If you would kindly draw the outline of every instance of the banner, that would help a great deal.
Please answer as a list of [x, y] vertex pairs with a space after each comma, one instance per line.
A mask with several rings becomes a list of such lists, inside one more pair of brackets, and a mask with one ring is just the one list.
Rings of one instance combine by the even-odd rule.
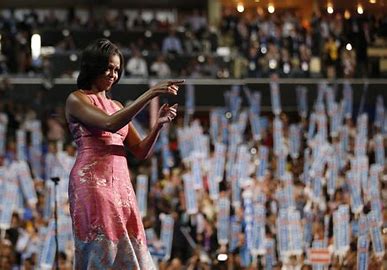
[[[233, 207], [237, 207], [241, 206], [241, 191], [240, 187], [239, 182], [236, 177], [237, 176], [232, 176], [231, 183], [232, 201], [232, 205]], [[236, 175], [236, 166], [234, 166], [233, 170], [234, 175]]]
[[350, 238], [349, 215], [349, 209], [348, 205], [340, 205], [338, 209], [333, 212], [333, 231], [334, 253], [341, 257], [344, 257], [350, 247]]
[[30, 124], [31, 138], [31, 145], [29, 150], [30, 156], [30, 161], [33, 173], [35, 177], [39, 177], [41, 179], [43, 178], [42, 161], [42, 141], [43, 137], [41, 129], [41, 122], [38, 120], [33, 120], [28, 124]]
[[239, 113], [242, 101], [241, 97], [240, 96], [240, 86], [238, 85], [233, 85], [231, 89], [229, 97], [230, 101], [230, 110], [233, 121], [234, 120], [238, 119], [238, 113]]
[[348, 81], [347, 80], [344, 84], [343, 92], [344, 110], [344, 115], [346, 119], [348, 119], [352, 118], [353, 108], [353, 93], [352, 88]]
[[266, 238], [265, 245], [266, 243], [266, 251], [264, 260], [265, 262], [265, 270], [270, 270], [276, 264], [277, 264], [275, 248], [275, 240], [272, 238]]
[[20, 129], [19, 128], [16, 132], [16, 137], [17, 151], [16, 155], [18, 160], [27, 160], [27, 154], [26, 137], [26, 133], [24, 130]]
[[274, 139], [273, 144], [274, 153], [277, 157], [282, 151], [283, 153], [283, 124], [279, 117], [275, 117], [273, 124]]
[[375, 116], [374, 125], [379, 128], [381, 128], [384, 123], [385, 119], [384, 120], [385, 114], [384, 101], [382, 95], [378, 95], [377, 97], [376, 104]]
[[282, 261], [286, 260], [289, 255], [289, 247], [290, 249], [289, 242], [288, 219], [287, 216], [287, 209], [280, 209], [279, 214], [277, 218], [276, 224], [277, 230], [277, 243], [278, 247], [277, 247], [280, 258], [281, 256], [281, 261]]
[[301, 142], [301, 128], [299, 124], [291, 124], [289, 128], [290, 130], [290, 142], [289, 140], [290, 147], [289, 145], [290, 150], [290, 154], [293, 159], [297, 159], [298, 158], [300, 154]]
[[303, 243], [302, 232], [301, 219], [299, 211], [291, 208], [289, 209], [288, 210], [288, 217], [287, 215], [288, 220], [289, 242], [289, 250], [291, 255], [301, 256], [303, 252]]
[[198, 208], [196, 195], [196, 191], [191, 188], [194, 186], [193, 180], [191, 174], [186, 173], [182, 175], [182, 176], [184, 183], [184, 192], [185, 196], [186, 210], [187, 214], [195, 214], [198, 212]]
[[51, 219], [48, 226], [47, 233], [45, 236], [43, 246], [43, 250], [41, 251], [39, 263], [39, 268], [41, 269], [50, 270], [52, 269], [54, 265], [55, 255], [56, 246], [55, 239], [55, 220]]
[[194, 153], [191, 157], [191, 175], [193, 179], [193, 188], [196, 190], [203, 190], [204, 186], [203, 185], [203, 175], [200, 161], [199, 157], [195, 154]]
[[0, 122], [0, 156], [4, 156], [5, 155], [6, 143], [6, 139], [7, 125]]
[[361, 196], [360, 181], [358, 185], [355, 179], [354, 174], [348, 171], [346, 174], [347, 182], [348, 183], [351, 197], [351, 209], [354, 214], [359, 214], [363, 209], [363, 201]]
[[251, 112], [250, 112], [249, 116], [251, 128], [252, 136], [255, 142], [261, 140], [261, 133], [260, 118], [259, 116]]
[[266, 172], [268, 161], [269, 150], [266, 146], [262, 145], [259, 148], [259, 161], [256, 175], [258, 180], [262, 182], [266, 174]]
[[311, 141], [314, 136], [316, 129], [316, 125], [317, 117], [315, 113], [313, 112], [312, 112], [309, 118], [308, 131], [307, 136], [307, 140], [308, 142]]
[[277, 82], [271, 81], [270, 83], [271, 99], [272, 111], [274, 115], [278, 116], [281, 112], [281, 103], [279, 91], [279, 85]]
[[254, 257], [258, 255], [264, 255], [266, 250], [265, 242], [266, 234], [265, 226], [266, 222], [266, 210], [265, 205], [264, 205], [258, 203], [254, 204], [254, 210], [253, 231], [252, 235], [253, 239], [253, 247], [251, 250], [251, 255]]
[[244, 134], [246, 129], [247, 123], [249, 116], [248, 112], [245, 110], [243, 110], [239, 115], [239, 117], [237, 123], [239, 127], [239, 132], [243, 138], [243, 134]]
[[210, 111], [210, 132], [211, 140], [213, 143], [218, 142], [219, 138], [220, 120], [223, 114], [219, 109], [214, 109]]
[[158, 160], [156, 156], [153, 156], [151, 159], [151, 184], [155, 184], [158, 180]]
[[334, 92], [332, 87], [328, 86], [325, 89], [325, 95], [327, 107], [327, 115], [331, 117], [332, 117], [334, 112], [335, 98]]
[[381, 232], [381, 228], [379, 224], [378, 223], [377, 215], [374, 211], [370, 211], [367, 216], [371, 238], [372, 241], [373, 251], [376, 257], [380, 258], [379, 259], [383, 258], [383, 257], [385, 253], [385, 249], [383, 237]]
[[195, 110], [195, 89], [194, 85], [190, 84], [186, 84], [185, 87], [185, 109], [188, 114], [189, 115], [193, 115]]
[[147, 205], [148, 185], [148, 176], [146, 175], [138, 175], [136, 179], [136, 192], [137, 202], [140, 213], [142, 217], [145, 217], [147, 214]]
[[214, 168], [214, 177], [217, 182], [221, 182], [223, 179], [225, 166], [226, 158], [226, 147], [224, 144], [220, 143], [215, 143], [215, 147], [214, 160], [215, 161]]
[[327, 181], [327, 192], [330, 196], [332, 198], [335, 193], [336, 189], [336, 181], [338, 177], [339, 173], [339, 164], [340, 156], [336, 154], [330, 156], [328, 160], [328, 164], [327, 177], [326, 175]]
[[172, 216], [171, 215], [161, 214], [160, 218], [161, 222], [161, 227], [160, 240], [165, 248], [165, 256], [163, 260], [165, 261], [169, 260], [169, 259], [171, 255], [173, 236], [174, 230], [174, 220]]
[[308, 110], [307, 95], [307, 88], [303, 86], [298, 86], [296, 87], [297, 101], [298, 113], [300, 117], [305, 118], [307, 117]]
[[219, 198], [219, 182], [222, 182], [218, 180], [220, 178], [215, 177], [216, 158], [213, 158], [209, 160], [210, 166], [210, 167], [209, 171], [207, 175], [208, 175], [209, 195], [211, 199], [215, 201], [216, 200]]
[[284, 154], [279, 154], [277, 158], [277, 170], [276, 175], [277, 173], [277, 178], [284, 180], [284, 178], [286, 171], [286, 155]]
[[244, 216], [245, 230], [244, 229], [245, 235], [245, 240], [247, 247], [250, 252], [254, 247], [254, 242], [253, 233], [254, 229], [253, 225], [254, 221], [254, 214], [253, 197], [252, 199], [253, 194], [251, 190], [245, 190], [242, 195], [243, 199], [244, 212]]
[[237, 180], [238, 180], [241, 187], [245, 186], [245, 184], [249, 178], [250, 155], [248, 151], [247, 146], [242, 144], [238, 147], [238, 151], [236, 164], [237, 174]]
[[375, 148], [375, 159], [376, 163], [382, 167], [386, 166], [385, 165], [385, 155], [384, 140], [383, 136], [384, 135], [378, 134], [374, 136]]
[[256, 91], [252, 93], [251, 92], [246, 85], [245, 87], [244, 85], [243, 89], [246, 96], [247, 100], [249, 103], [249, 109], [252, 114], [259, 116], [261, 111], [261, 93]]
[[26, 201], [29, 205], [31, 207], [35, 206], [37, 203], [37, 196], [34, 183], [27, 163], [23, 160], [18, 160], [20, 161], [16, 161], [12, 162], [10, 169], [15, 170], [17, 173], [17, 178], [24, 197]]
[[369, 242], [368, 235], [362, 235], [358, 237], [357, 244], [357, 270], [368, 270], [369, 260], [369, 251], [368, 253], [369, 247]]
[[239, 235], [241, 232], [242, 227], [240, 223], [234, 215], [231, 219], [231, 231], [229, 245], [229, 251], [233, 253], [238, 246], [239, 242]]
[[2, 230], [6, 230], [10, 228], [11, 226], [11, 222], [13, 213], [15, 209], [19, 194], [18, 193], [18, 187], [16, 183], [12, 181], [8, 180], [13, 178], [12, 177], [11, 172], [7, 177], [7, 181], [3, 183], [3, 190], [1, 203], [0, 220], [0, 229]]
[[314, 214], [312, 212], [306, 211], [304, 213], [304, 217], [303, 238], [305, 250], [306, 249], [310, 247], [312, 243], [313, 237], [312, 231]]
[[228, 198], [224, 197], [220, 197], [217, 204], [218, 209], [217, 228], [217, 237], [219, 245], [224, 245], [228, 244], [229, 240], [230, 230], [230, 202]]
[[174, 165], [174, 161], [171, 151], [170, 153], [169, 145], [168, 130], [165, 128], [163, 128], [160, 135], [160, 139], [162, 147], [161, 149], [162, 155], [162, 164], [163, 172], [169, 172], [171, 167], [175, 166]]

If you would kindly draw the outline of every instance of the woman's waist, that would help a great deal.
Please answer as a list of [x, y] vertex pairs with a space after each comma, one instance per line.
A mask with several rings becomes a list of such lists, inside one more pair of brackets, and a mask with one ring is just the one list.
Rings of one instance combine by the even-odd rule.
[[81, 137], [76, 142], [78, 147], [77, 151], [79, 155], [99, 155], [97, 156], [111, 155], [126, 156], [125, 147], [121, 139], [109, 138], [101, 138], [85, 137]]
[[97, 137], [93, 136], [83, 136], [76, 139], [75, 141], [79, 149], [86, 148], [104, 147], [112, 145], [116, 146], [120, 146], [123, 147], [123, 141], [121, 136], [117, 135], [113, 136], [101, 136]]

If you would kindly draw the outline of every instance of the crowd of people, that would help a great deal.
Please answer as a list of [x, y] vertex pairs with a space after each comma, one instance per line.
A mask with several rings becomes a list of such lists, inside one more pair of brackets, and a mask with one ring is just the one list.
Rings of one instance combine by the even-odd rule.
[[[78, 43], [82, 37], [82, 31], [110, 31], [121, 31], [122, 35], [136, 31], [143, 31], [143, 35], [135, 35], [125, 42], [117, 41], [126, 55], [127, 66], [126, 77], [174, 77], [183, 76], [221, 78], [254, 78], [269, 77], [273, 72], [283, 77], [350, 77], [380, 76], [380, 72], [375, 72], [370, 66], [367, 50], [370, 46], [384, 46], [386, 35], [385, 30], [387, 22], [384, 16], [354, 14], [349, 18], [340, 13], [328, 14], [324, 12], [314, 14], [308, 22], [293, 12], [289, 11], [270, 14], [256, 13], [238, 14], [233, 10], [225, 10], [219, 25], [209, 25], [204, 12], [196, 10], [188, 15], [171, 16], [165, 15], [161, 18], [148, 12], [126, 13], [122, 10], [109, 10], [104, 13], [72, 9], [58, 14], [53, 11], [4, 12], [0, 18], [0, 25], [2, 56], [0, 60], [0, 73], [23, 74], [32, 74], [41, 73], [44, 68], [44, 62], [50, 61], [50, 57], [37, 60], [31, 58], [30, 39], [33, 32], [48, 29], [59, 29], [56, 36], [61, 36], [64, 29], [63, 38], [54, 44], [47, 44], [56, 48], [57, 54], [65, 52], [77, 52], [82, 49]], [[69, 71], [65, 69], [60, 75], [69, 77]], [[71, 33], [81, 31], [76, 38]], [[163, 35], [153, 35], [157, 32]]]
[[[251, 91], [246, 87], [235, 85], [225, 95], [225, 107], [214, 108], [205, 118], [196, 119], [194, 101], [188, 98], [184, 114], [180, 114], [178, 121], [163, 130], [151, 160], [139, 163], [132, 158], [128, 159], [133, 184], [146, 231], [148, 246], [160, 269], [322, 269], [329, 265], [331, 269], [369, 269], [386, 269], [387, 217], [387, 184], [385, 158], [387, 119], [383, 96], [378, 96], [374, 115], [357, 112], [358, 101], [354, 102], [351, 85], [343, 85], [342, 96], [329, 85], [321, 84], [315, 104], [307, 104], [308, 90], [304, 87], [298, 87], [298, 113], [290, 114], [281, 111], [279, 86], [274, 80], [271, 84], [271, 113], [261, 111], [260, 93]], [[73, 243], [67, 196], [68, 174], [75, 160], [77, 150], [68, 134], [62, 108], [58, 108], [47, 117], [35, 108], [9, 99], [0, 100], [0, 228], [1, 234], [0, 269], [51, 269], [55, 264], [55, 208], [58, 216], [59, 269], [72, 269]], [[327, 261], [311, 256], [313, 249], [328, 252]], [[249, 102], [249, 108], [240, 107], [245, 96]], [[57, 176], [60, 180], [56, 187], [54, 180]]]

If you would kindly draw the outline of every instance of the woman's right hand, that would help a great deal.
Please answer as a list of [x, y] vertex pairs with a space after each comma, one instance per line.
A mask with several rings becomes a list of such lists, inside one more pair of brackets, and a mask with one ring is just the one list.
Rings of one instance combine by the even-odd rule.
[[177, 95], [177, 93], [179, 89], [179, 85], [183, 84], [186, 81], [184, 80], [166, 80], [158, 83], [149, 89], [153, 96], [157, 96], [162, 94], [166, 94]]

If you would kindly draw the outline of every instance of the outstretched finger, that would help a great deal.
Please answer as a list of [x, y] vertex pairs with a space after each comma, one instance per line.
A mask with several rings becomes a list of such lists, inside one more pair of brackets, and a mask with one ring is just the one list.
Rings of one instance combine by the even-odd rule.
[[174, 85], [179, 84], [177, 85], [182, 84], [186, 81], [183, 79], [181, 80], [170, 80], [169, 79], [168, 84], [172, 85], [170, 84], [176, 84]]

